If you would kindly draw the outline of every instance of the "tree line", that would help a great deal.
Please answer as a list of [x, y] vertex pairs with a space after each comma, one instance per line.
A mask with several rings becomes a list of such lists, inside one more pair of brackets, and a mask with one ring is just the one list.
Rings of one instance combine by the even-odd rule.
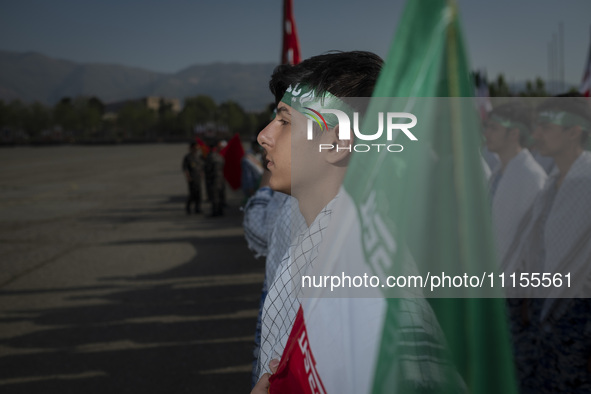
[[210, 96], [200, 95], [187, 98], [180, 112], [175, 111], [171, 103], [161, 99], [159, 109], [151, 109], [141, 100], [131, 100], [123, 103], [114, 110], [96, 97], [63, 98], [53, 106], [48, 106], [39, 102], [25, 103], [20, 100], [13, 100], [9, 102], [0, 101], [0, 142], [7, 143], [80, 142], [104, 142], [170, 140], [185, 140], [193, 138], [200, 133], [228, 135], [238, 133], [244, 137], [253, 136], [261, 126], [269, 121], [272, 111], [271, 107], [259, 112], [247, 112], [235, 101], [230, 100], [217, 104]]
[[[525, 84], [521, 91], [516, 91], [512, 90], [506, 80], [505, 76], [501, 73], [494, 79], [490, 81], [487, 80], [486, 76], [478, 72], [473, 72], [473, 78], [477, 87], [483, 83], [487, 86], [490, 97], [547, 97], [551, 95], [547, 90], [546, 84], [542, 78], [538, 77], [532, 80], [526, 80]], [[577, 91], [576, 87], [570, 87], [568, 92], [572, 93]], [[568, 93], [566, 91], [560, 93]]]
[[[0, 143], [72, 142], [178, 140], [192, 138], [199, 133], [229, 135], [237, 133], [246, 138], [254, 136], [271, 117], [272, 105], [260, 112], [247, 112], [235, 101], [230, 100], [217, 104], [211, 97], [203, 95], [186, 98], [182, 110], [176, 113], [171, 103], [161, 100], [158, 110], [149, 108], [142, 100], [131, 100], [122, 104], [113, 112], [109, 110], [109, 106], [96, 97], [63, 98], [53, 106], [47, 106], [39, 102], [27, 103], [17, 100], [6, 102], [0, 100]], [[507, 97], [511, 96], [540, 97], [548, 96], [544, 81], [539, 77], [532, 81], [527, 81], [522, 92], [512, 92], [502, 73], [489, 82], [484, 75], [474, 72], [473, 77], [476, 87], [486, 83], [490, 97]]]

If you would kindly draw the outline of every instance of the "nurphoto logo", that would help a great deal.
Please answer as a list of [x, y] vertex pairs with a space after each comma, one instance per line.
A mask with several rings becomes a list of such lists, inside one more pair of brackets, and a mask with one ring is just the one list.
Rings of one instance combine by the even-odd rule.
[[[356, 140], [365, 141], [374, 141], [382, 137], [384, 130], [384, 123], [386, 123], [386, 135], [387, 141], [392, 141], [394, 136], [394, 131], [399, 130], [405, 134], [411, 141], [418, 141], [417, 137], [409, 130], [418, 124], [416, 116], [411, 113], [403, 112], [378, 112], [378, 130], [370, 134], [361, 131], [359, 127], [359, 112], [353, 112], [353, 127], [351, 127], [351, 121], [348, 115], [343, 111], [335, 109], [321, 109], [318, 111], [305, 107], [308, 110], [312, 111], [316, 116], [309, 113], [307, 114], [307, 140], [313, 140], [313, 125], [314, 121], [319, 125], [321, 130], [328, 129], [327, 123], [322, 114], [332, 114], [338, 119], [339, 133], [339, 139], [344, 140], [351, 140], [351, 130], [353, 130]], [[328, 150], [336, 148], [337, 150], [346, 150], [358, 152], [368, 152], [376, 149], [379, 153], [383, 147], [388, 152], [394, 153], [403, 151], [403, 146], [399, 144], [356, 144], [345, 147], [334, 146], [331, 144], [319, 144], [319, 153], [324, 149]], [[410, 120], [410, 122], [401, 122], [405, 120]]]

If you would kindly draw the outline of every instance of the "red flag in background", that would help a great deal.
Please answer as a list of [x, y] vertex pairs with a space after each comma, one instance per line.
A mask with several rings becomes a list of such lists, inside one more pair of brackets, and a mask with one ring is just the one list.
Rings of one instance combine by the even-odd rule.
[[487, 120], [488, 114], [492, 109], [492, 104], [490, 100], [490, 94], [486, 74], [483, 72], [477, 71], [474, 76], [475, 92], [476, 101], [480, 115], [482, 121]]
[[210, 149], [209, 147], [201, 138], [197, 137], [196, 136], [195, 141], [200, 147], [204, 158], [207, 157], [208, 154]]
[[231, 187], [235, 190], [241, 187], [241, 160], [245, 153], [240, 139], [238, 133], [236, 133], [224, 148], [220, 150], [220, 154], [225, 158], [224, 173], [224, 177]]
[[282, 59], [282, 64], [297, 64], [301, 61], [299, 41], [298, 42], [297, 31], [293, 14], [293, 7], [292, 0], [284, 0], [283, 15], [283, 36]]
[[591, 43], [590, 46], [586, 64], [585, 67], [583, 78], [581, 85], [579, 89], [580, 93], [586, 97], [590, 97], [591, 95]]

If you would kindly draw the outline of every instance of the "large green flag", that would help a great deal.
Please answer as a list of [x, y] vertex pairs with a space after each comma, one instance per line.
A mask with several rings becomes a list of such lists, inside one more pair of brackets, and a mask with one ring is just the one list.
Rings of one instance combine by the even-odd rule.
[[[278, 370], [271, 379], [271, 393], [500, 393], [516, 393], [511, 350], [504, 305], [493, 282], [497, 277], [489, 205], [484, 174], [479, 153], [480, 141], [480, 121], [474, 100], [455, 2], [441, 0], [421, 1], [411, 0], [407, 5], [373, 97], [367, 104], [354, 99], [327, 100], [326, 106], [300, 109], [314, 111], [316, 115], [338, 115], [339, 130], [354, 131], [351, 160], [339, 195], [329, 203], [304, 235], [292, 255], [293, 283], [301, 284], [303, 297]], [[292, 153], [292, 169], [303, 159]], [[317, 153], [322, 145], [312, 147]]]
[[[486, 187], [479, 154], [480, 138], [478, 114], [470, 99], [447, 99], [447, 97], [472, 97], [473, 90], [455, 1], [436, 0], [432, 1], [408, 1], [373, 97], [398, 97], [390, 100], [373, 100], [367, 113], [389, 112], [393, 106], [417, 116], [416, 141], [411, 141], [401, 133], [395, 140], [405, 147], [399, 154], [354, 154], [343, 186], [354, 201], [360, 217], [365, 214], [361, 208], [368, 199], [375, 201], [375, 209], [400, 247], [392, 255], [391, 265], [384, 263], [380, 269], [368, 263], [375, 274], [395, 274], [405, 270], [400, 267], [414, 263], [422, 275], [432, 271], [490, 275], [496, 268]], [[429, 302], [436, 315], [445, 337], [448, 353], [441, 356], [452, 364], [438, 371], [452, 375], [457, 370], [470, 392], [477, 393], [511, 393], [516, 391], [510, 340], [507, 326], [504, 300], [500, 298], [479, 298], [478, 292], [457, 294], [444, 293], [456, 298], [430, 298]], [[411, 343], [400, 323], [405, 307], [399, 298], [389, 298], [373, 386], [373, 393], [391, 392], [395, 387], [401, 392], [412, 392], [407, 379], [402, 378], [411, 360], [427, 356], [423, 347]], [[363, 242], [366, 261], [371, 261], [372, 247]], [[376, 130], [372, 118], [364, 123], [364, 130]], [[451, 392], [458, 386], [442, 384]]]

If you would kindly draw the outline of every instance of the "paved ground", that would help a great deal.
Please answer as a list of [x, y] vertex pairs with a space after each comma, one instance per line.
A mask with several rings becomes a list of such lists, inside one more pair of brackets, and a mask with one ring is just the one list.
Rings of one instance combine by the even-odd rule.
[[0, 393], [248, 393], [252, 343], [264, 262], [255, 260], [246, 247], [241, 227], [240, 194], [230, 193], [228, 214], [220, 219], [185, 215], [183, 207], [186, 189], [179, 169], [186, 145], [140, 145], [134, 146], [15, 148], [0, 149]]

